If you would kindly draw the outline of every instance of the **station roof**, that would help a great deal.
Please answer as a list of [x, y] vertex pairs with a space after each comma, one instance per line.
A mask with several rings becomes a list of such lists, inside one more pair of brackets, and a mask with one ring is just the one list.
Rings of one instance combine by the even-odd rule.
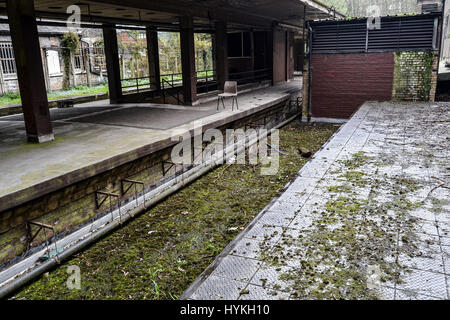
[[[68, 31], [68, 27], [48, 26], [39, 25], [38, 28], [38, 32], [40, 36], [60, 36], [64, 34]], [[8, 24], [4, 23], [0, 23], [0, 35], [10, 35], [10, 29]]]
[[[178, 18], [182, 16], [193, 16], [195, 29], [211, 29], [214, 21], [221, 20], [229, 22], [230, 28], [269, 28], [275, 23], [301, 28], [306, 15], [306, 20], [328, 19], [333, 17], [344, 18], [341, 14], [334, 11], [317, 0], [169, 0], [161, 1], [129, 0], [125, 1], [121, 0], [85, 0], [75, 3], [81, 8], [82, 22], [109, 22], [119, 24], [144, 25], [153, 25], [157, 27], [169, 29], [178, 29]], [[68, 17], [66, 11], [69, 6], [74, 4], [73, 0], [34, 0], [37, 18], [53, 18], [64, 19]], [[6, 3], [0, 3], [0, 10], [6, 11]]]

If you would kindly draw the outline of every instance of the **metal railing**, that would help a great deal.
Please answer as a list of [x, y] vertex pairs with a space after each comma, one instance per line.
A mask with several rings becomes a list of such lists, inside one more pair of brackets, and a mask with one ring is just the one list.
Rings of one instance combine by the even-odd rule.
[[[121, 80], [122, 84], [122, 88], [137, 88], [141, 87], [150, 85], [151, 79], [156, 77], [152, 76], [144, 76], [142, 77], [126, 78]], [[171, 88], [182, 86], [182, 73], [173, 73], [169, 74], [164, 74], [160, 75], [160, 81], [162, 89], [164, 89], [163, 83]], [[200, 87], [206, 86], [210, 86], [216, 79], [215, 70], [205, 70], [201, 71], [196, 71], [196, 80]]]
[[[179, 86], [176, 87], [165, 79], [166, 78], [161, 78], [162, 81], [161, 81], [163, 100], [164, 105], [166, 102], [166, 98], [167, 94], [172, 97], [176, 99], [178, 104], [183, 104], [182, 100], [180, 98], [180, 93]], [[166, 90], [165, 90], [165, 84], [169, 85], [172, 89], [178, 88], [177, 89], [175, 94], [170, 93], [170, 91]]]
[[[179, 97], [182, 90], [183, 82], [182, 73], [173, 73], [171, 74], [164, 74], [160, 75], [160, 79], [161, 93], [165, 103], [168, 96], [173, 97], [179, 104], [183, 104], [183, 100]], [[154, 83], [155, 76], [144, 76], [142, 77], [137, 77], [121, 79], [121, 88], [129, 92], [134, 91], [138, 93], [144, 90], [151, 90]], [[197, 71], [195, 77], [197, 85], [197, 90], [199, 89], [203, 92], [209, 92], [217, 89], [217, 79], [215, 70], [204, 70], [202, 71]]]
[[204, 87], [204, 92], [209, 92], [211, 87], [215, 90], [217, 89], [217, 79], [215, 70], [206, 70], [202, 71], [197, 71], [196, 73], [197, 85], [197, 89], [203, 89]]
[[150, 81], [151, 76], [146, 76], [142, 77], [138, 77], [132, 78], [121, 79], [121, 87], [127, 91], [131, 91], [130, 88], [134, 89], [139, 93], [140, 90], [145, 89], [149, 89], [151, 84]]
[[173, 73], [171, 74], [166, 74], [160, 75], [160, 79], [162, 87], [163, 89], [163, 83], [167, 83], [168, 84], [173, 88], [173, 87], [182, 86], [182, 73]]

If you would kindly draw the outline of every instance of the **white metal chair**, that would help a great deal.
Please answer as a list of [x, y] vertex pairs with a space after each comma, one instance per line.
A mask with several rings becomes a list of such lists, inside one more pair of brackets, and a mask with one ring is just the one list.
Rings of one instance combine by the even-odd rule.
[[237, 82], [235, 81], [226, 81], [224, 85], [224, 92], [218, 95], [217, 106], [217, 110], [219, 110], [219, 105], [221, 100], [224, 110], [225, 108], [224, 100], [228, 97], [232, 97], [232, 111], [234, 111], [234, 101], [236, 101], [236, 106], [238, 111], [239, 110], [238, 106], [238, 102], [237, 95], [238, 97], [237, 86]]

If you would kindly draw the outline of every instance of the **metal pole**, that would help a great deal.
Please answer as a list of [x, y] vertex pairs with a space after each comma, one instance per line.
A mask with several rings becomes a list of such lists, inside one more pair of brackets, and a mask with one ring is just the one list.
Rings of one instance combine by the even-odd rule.
[[307, 117], [309, 123], [311, 121], [312, 101], [312, 47], [313, 35], [313, 31], [309, 23], [308, 22], [309, 38], [308, 50], [309, 58], [309, 63], [308, 88], [308, 112]]

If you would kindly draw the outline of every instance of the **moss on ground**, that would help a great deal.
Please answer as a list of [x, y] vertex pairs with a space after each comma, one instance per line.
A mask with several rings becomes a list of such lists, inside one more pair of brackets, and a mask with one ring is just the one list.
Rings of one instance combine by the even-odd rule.
[[[339, 127], [328, 124], [308, 124], [293, 122], [280, 130], [280, 169], [277, 176], [260, 176], [260, 166], [244, 165], [222, 166], [210, 172], [91, 246], [57, 268], [42, 276], [36, 281], [25, 287], [15, 295], [15, 299], [177, 299], [181, 294], [200, 274], [238, 233], [272, 200], [297, 173], [307, 160], [300, 157], [297, 149], [301, 146], [314, 152], [318, 150]], [[81, 290], [69, 290], [65, 284], [69, 276], [66, 272], [69, 265], [75, 265], [81, 268]]]
[[[262, 244], [262, 260], [273, 266], [291, 266], [278, 277], [285, 282], [286, 286], [277, 289], [294, 293], [293, 298], [306, 299], [376, 299], [380, 297], [379, 287], [371, 287], [368, 278], [371, 269], [378, 270], [381, 285], [398, 283], [402, 281], [402, 276], [410, 271], [407, 267], [398, 263], [398, 239], [400, 233], [410, 235], [403, 240], [402, 252], [417, 252], [416, 219], [410, 216], [409, 212], [424, 205], [423, 201], [412, 202], [406, 197], [420, 188], [420, 183], [412, 179], [399, 175], [388, 177], [376, 175], [367, 175], [354, 169], [367, 168], [376, 164], [376, 159], [372, 159], [362, 153], [357, 153], [349, 160], [342, 161], [344, 174], [340, 170], [333, 172], [344, 185], [323, 186], [323, 196], [327, 201], [323, 205], [317, 204], [313, 213], [314, 219], [311, 226], [297, 235], [288, 230], [283, 233], [281, 242], [269, 253], [270, 240]], [[357, 191], [361, 186], [363, 191]], [[378, 192], [383, 188], [383, 193]]]

